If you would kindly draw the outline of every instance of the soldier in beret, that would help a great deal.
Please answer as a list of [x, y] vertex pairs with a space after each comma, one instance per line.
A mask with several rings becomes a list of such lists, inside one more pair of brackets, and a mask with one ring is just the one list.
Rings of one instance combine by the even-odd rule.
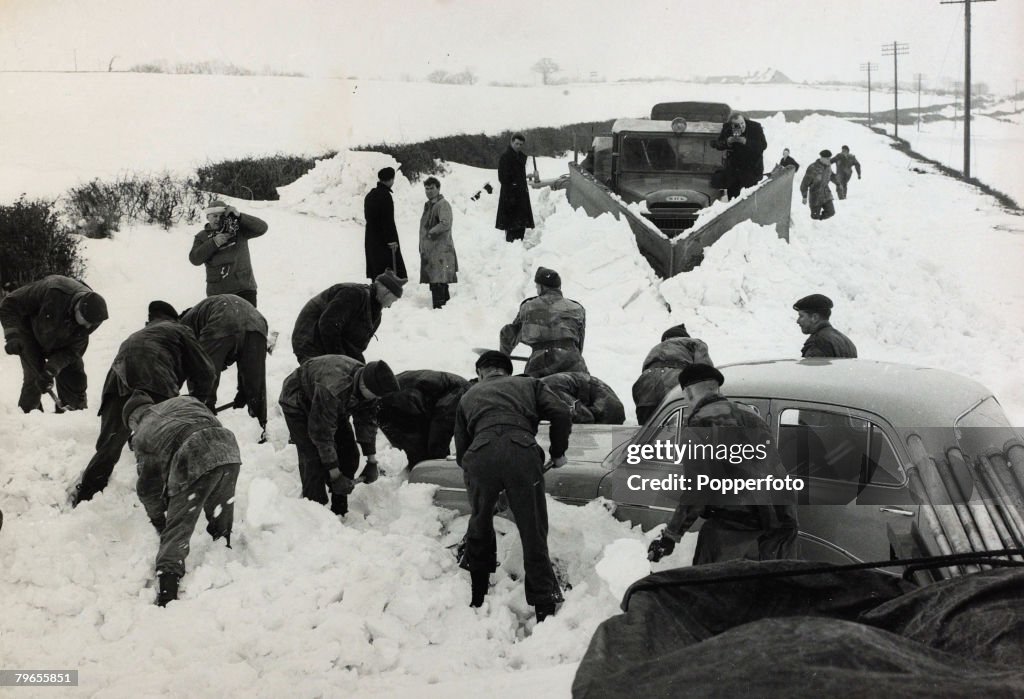
[[540, 266], [535, 275], [537, 295], [523, 301], [515, 319], [500, 330], [500, 351], [508, 356], [520, 342], [531, 347], [532, 352], [523, 374], [537, 378], [560, 372], [589, 372], [582, 356], [586, 324], [585, 310], [578, 302], [563, 297], [561, 290], [561, 278], [556, 271]]
[[[762, 492], [731, 496], [727, 502], [719, 503], [724, 497], [708, 495], [705, 502], [694, 502], [690, 493], [684, 491], [670, 521], [659, 539], [653, 540], [649, 548], [649, 560], [656, 561], [669, 554], [699, 517], [706, 520], [699, 533], [693, 565], [738, 559], [761, 560], [793, 558], [797, 556], [797, 518], [794, 493], [772, 496]], [[687, 465], [688, 475], [720, 473], [729, 477], [760, 478], [767, 476], [783, 478], [787, 475], [767, 424], [751, 410], [722, 396], [719, 390], [725, 379], [716, 368], [707, 364], [690, 364], [680, 373], [679, 383], [691, 408], [679, 443], [741, 445], [765, 448], [764, 458], [755, 455], [739, 464], [723, 464], [703, 457], [690, 460]]]
[[19, 356], [23, 371], [23, 382], [18, 404], [23, 411], [42, 410], [41, 394], [51, 389], [55, 380], [59, 399], [70, 410], [86, 408], [87, 377], [82, 358], [88, 346], [89, 336], [108, 316], [105, 300], [82, 282], [60, 275], [50, 275], [38, 281], [22, 286], [0, 300], [0, 323], [3, 327], [6, 354]]
[[793, 307], [798, 313], [797, 323], [804, 334], [809, 335], [802, 348], [801, 353], [804, 358], [826, 357], [843, 358], [857, 358], [857, 351], [855, 345], [848, 337], [831, 326], [829, 320], [833, 303], [831, 299], [821, 294], [812, 294], [797, 301]]

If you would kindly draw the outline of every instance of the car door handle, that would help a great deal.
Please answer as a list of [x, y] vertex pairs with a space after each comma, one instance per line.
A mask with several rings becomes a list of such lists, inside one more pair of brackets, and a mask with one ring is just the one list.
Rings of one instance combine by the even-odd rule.
[[880, 507], [879, 510], [881, 512], [886, 512], [906, 516], [912, 517], [915, 513], [912, 511], [907, 510], [893, 507]]

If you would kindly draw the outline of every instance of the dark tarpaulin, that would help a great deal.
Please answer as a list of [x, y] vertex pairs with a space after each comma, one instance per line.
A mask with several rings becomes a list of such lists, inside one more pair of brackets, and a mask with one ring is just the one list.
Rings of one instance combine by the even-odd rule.
[[659, 572], [633, 584], [622, 601], [626, 613], [608, 619], [598, 627], [574, 678], [573, 697], [801, 697], [842, 696], [949, 697], [953, 696], [1024, 697], [1024, 569], [996, 569], [919, 588], [872, 570], [682, 586], [678, 582], [770, 571], [807, 569], [821, 564], [796, 561], [735, 561]]

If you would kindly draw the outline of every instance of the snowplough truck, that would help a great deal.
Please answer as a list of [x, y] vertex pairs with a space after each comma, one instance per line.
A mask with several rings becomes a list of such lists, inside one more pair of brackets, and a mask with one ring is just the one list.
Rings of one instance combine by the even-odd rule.
[[582, 164], [576, 155], [570, 164], [566, 195], [570, 204], [594, 217], [607, 213], [628, 220], [640, 250], [658, 274], [666, 278], [690, 270], [702, 262], [704, 249], [741, 221], [751, 220], [762, 226], [772, 225], [778, 237], [788, 240], [794, 169], [777, 167], [766, 178], [731, 202], [724, 202], [724, 191], [711, 186], [713, 175], [724, 168], [727, 153], [711, 147], [731, 110], [725, 103], [677, 102], [654, 105], [649, 119], [624, 118], [614, 121], [611, 134], [595, 136]]

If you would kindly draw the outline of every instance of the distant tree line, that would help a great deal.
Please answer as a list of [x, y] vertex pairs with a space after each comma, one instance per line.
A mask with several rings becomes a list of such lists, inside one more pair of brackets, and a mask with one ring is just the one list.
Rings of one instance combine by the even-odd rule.
[[307, 77], [302, 72], [285, 71], [266, 66], [260, 70], [254, 70], [223, 61], [215, 60], [195, 62], [180, 62], [172, 63], [164, 59], [159, 59], [145, 63], [136, 64], [128, 68], [128, 72], [151, 73], [184, 74], [226, 75], [239, 76], [270, 76], [293, 77]]

